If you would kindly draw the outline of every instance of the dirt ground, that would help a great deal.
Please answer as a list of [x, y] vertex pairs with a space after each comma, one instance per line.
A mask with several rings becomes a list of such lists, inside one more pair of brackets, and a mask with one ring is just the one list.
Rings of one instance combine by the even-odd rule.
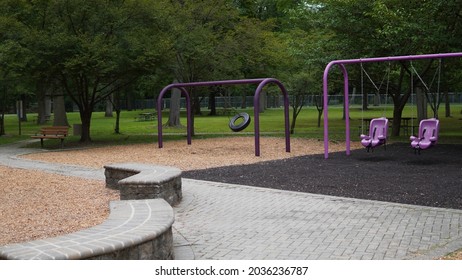
[[0, 166], [0, 172], [2, 180], [0, 180], [0, 219], [1, 223], [0, 236], [0, 245], [56, 236], [72, 232], [99, 224], [105, 220], [109, 213], [108, 203], [112, 200], [119, 200], [118, 192], [105, 188], [104, 182], [100, 181], [83, 179], [45, 173], [37, 171], [16, 169]]
[[[285, 138], [261, 137], [260, 142], [260, 157], [255, 157], [254, 137], [231, 137], [229, 138], [217, 138], [193, 140], [191, 145], [187, 145], [186, 140], [165, 142], [162, 149], [158, 148], [157, 143], [122, 146], [113, 146], [85, 149], [30, 154], [22, 157], [29, 159], [67, 164], [83, 165], [89, 167], [100, 168], [108, 164], [123, 162], [133, 162], [162, 165], [174, 166], [186, 171], [234, 165], [242, 165], [311, 154], [320, 154], [324, 152], [324, 146], [323, 141], [296, 138], [290, 140], [291, 152], [287, 153], [285, 149]], [[345, 151], [345, 143], [331, 143], [328, 151]], [[359, 143], [352, 143], [352, 149], [360, 147]]]

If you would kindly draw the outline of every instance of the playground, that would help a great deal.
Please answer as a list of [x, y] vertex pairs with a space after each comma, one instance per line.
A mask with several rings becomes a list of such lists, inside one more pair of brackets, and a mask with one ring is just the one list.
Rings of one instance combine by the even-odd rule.
[[[380, 241], [380, 234], [373, 232], [366, 234], [387, 248], [396, 242], [402, 242], [401, 230], [388, 228], [396, 222], [406, 227], [402, 234], [411, 234], [417, 232], [414, 217], [434, 224], [432, 234], [440, 235], [447, 232], [435, 225], [449, 226], [445, 219], [459, 219], [461, 202], [458, 190], [460, 185], [461, 145], [441, 144], [418, 155], [407, 145], [399, 143], [377, 148], [368, 153], [358, 142], [352, 143], [351, 156], [346, 156], [343, 150], [345, 143], [331, 143], [331, 156], [327, 160], [323, 158], [323, 141], [292, 139], [292, 153], [281, 151], [282, 138], [262, 138], [262, 157], [253, 156], [253, 137], [238, 138], [219, 138], [195, 140], [193, 145], [185, 145], [184, 141], [168, 141], [163, 149], [156, 149], [154, 144], [146, 144], [48, 152], [29, 150], [31, 154], [19, 157], [34, 168], [40, 170], [43, 166], [67, 164], [70, 176], [72, 172], [71, 165], [90, 166], [96, 171], [100, 170], [102, 163], [132, 160], [144, 163], [182, 165], [185, 171], [182, 176], [185, 180], [185, 201], [176, 209], [176, 228], [184, 234], [202, 236], [211, 232], [218, 233], [201, 244], [220, 244], [232, 217], [240, 217], [244, 221], [258, 212], [257, 222], [235, 227], [255, 232], [254, 225], [261, 225], [262, 233], [267, 232], [268, 226], [265, 222], [269, 222], [273, 230], [295, 234], [294, 229], [300, 226], [307, 227], [300, 233], [304, 236], [317, 228], [337, 231], [344, 228], [344, 234], [351, 234], [357, 231], [366, 233], [376, 228], [385, 233], [391, 230], [395, 233], [396, 239]], [[2, 167], [1, 171], [6, 177], [5, 182], [17, 182], [9, 185], [10, 198], [2, 202], [2, 219], [8, 226], [3, 232], [15, 232], [8, 235], [9, 240], [1, 240], [2, 244], [22, 241], [14, 238], [35, 239], [59, 235], [96, 225], [107, 217], [107, 201], [117, 199], [117, 194], [106, 189], [103, 181], [72, 177], [31, 170]], [[419, 243], [423, 236], [416, 236], [408, 250], [406, 245], [398, 245], [399, 251], [374, 249], [375, 255], [365, 252], [354, 254], [346, 251], [340, 255], [324, 255], [329, 249], [322, 247], [310, 254], [274, 255], [270, 258], [320, 258], [324, 259], [359, 258], [409, 258], [423, 253], [428, 258], [438, 258], [461, 247], [455, 246], [443, 253], [427, 251], [427, 246], [436, 246]], [[311, 224], [327, 212], [337, 219], [317, 225]], [[238, 243], [248, 239], [245, 232], [235, 234], [236, 240], [230, 236], [228, 241]], [[209, 250], [199, 247], [194, 248], [198, 258], [207, 258]], [[280, 224], [274, 220], [281, 215], [284, 220], [295, 222], [290, 226], [275, 227]], [[201, 213], [208, 213], [205, 217], [197, 216], [197, 221], [187, 220]], [[450, 229], [457, 229], [458, 220], [452, 220]], [[239, 255], [224, 255], [223, 259], [239, 258]], [[200, 179], [191, 187], [189, 179]], [[267, 233], [254, 238], [268, 239]], [[313, 242], [302, 243], [308, 250]], [[374, 200], [400, 202], [385, 204]], [[435, 206], [422, 208], [408, 204]], [[365, 198], [367, 200], [352, 200], [347, 197]], [[277, 204], [278, 211], [267, 208]], [[221, 184], [217, 182], [226, 182], [240, 185]], [[318, 196], [312, 193], [329, 194], [326, 196]], [[243, 250], [248, 259], [252, 254]], [[285, 252], [278, 250], [272, 250], [267, 253]], [[436, 239], [438, 245], [446, 240]], [[321, 236], [335, 236], [326, 232]], [[244, 148], [236, 147], [236, 143], [240, 143]], [[257, 254], [254, 258], [267, 258]], [[289, 214], [297, 217], [288, 219]], [[33, 188], [23, 188], [25, 184]], [[399, 217], [389, 215], [389, 211]]]
[[[461, 184], [462, 148], [461, 144], [438, 143], [439, 121], [431, 118], [420, 124], [417, 136], [411, 136], [412, 143], [387, 141], [388, 118], [370, 119], [369, 135], [363, 135], [356, 141], [351, 139], [350, 118], [345, 118], [345, 141], [329, 140], [327, 81], [328, 65], [324, 79], [324, 142], [314, 139], [297, 138], [289, 139], [289, 116], [288, 97], [281, 83], [275, 79], [248, 80], [252, 83], [260, 83], [255, 93], [254, 104], [258, 104], [260, 90], [266, 83], [274, 82], [279, 86], [284, 97], [284, 137], [268, 137], [260, 138], [259, 113], [258, 105], [254, 106], [254, 137], [235, 137], [204, 139], [196, 139], [191, 144], [190, 108], [188, 92], [182, 88], [191, 85], [181, 84], [172, 85], [181, 88], [187, 100], [187, 145], [182, 141], [170, 141], [163, 146], [162, 91], [157, 104], [158, 134], [158, 149], [152, 144], [100, 147], [95, 148], [33, 153], [21, 157], [25, 159], [58, 164], [78, 165], [97, 169], [108, 163], [133, 162], [175, 166], [184, 171], [182, 178], [221, 183], [232, 184], [303, 193], [327, 195], [335, 201], [335, 197], [359, 199], [449, 209], [462, 209]], [[67, 194], [67, 189], [60, 189], [61, 200], [54, 196], [44, 197], [37, 201], [26, 200], [20, 203], [15, 203], [14, 207], [33, 208], [29, 203], [37, 203], [41, 205], [66, 204], [71, 202], [61, 198], [73, 198], [74, 194]], [[348, 79], [344, 64], [367, 62], [366, 60], [336, 61], [340, 65], [345, 77], [345, 115], [350, 116], [348, 102]], [[47, 224], [48, 228], [57, 228], [41, 236], [35, 236], [30, 238], [41, 238], [68, 231], [61, 229], [74, 222], [70, 218], [67, 222], [62, 220], [56, 225]], [[38, 211], [37, 221], [54, 220], [46, 208]], [[85, 196], [100, 197], [115, 195], [101, 192], [96, 185], [95, 193], [85, 191]], [[95, 215], [102, 218], [106, 213], [95, 210], [77, 218], [85, 220], [85, 215]], [[86, 199], [79, 199], [71, 205], [92, 209], [83, 203]], [[37, 185], [48, 184], [47, 179], [39, 180], [40, 174], [30, 175], [38, 181]], [[214, 83], [197, 83], [193, 86], [210, 86]], [[59, 179], [52, 184], [56, 186], [62, 185]], [[22, 177], [21, 170], [19, 175], [13, 172], [15, 178]], [[9, 203], [1, 206], [13, 209]], [[17, 219], [18, 223], [24, 224], [24, 219]], [[12, 220], [13, 232], [17, 232]], [[39, 216], [45, 212], [47, 217]], [[11, 173], [3, 169], [2, 173]], [[86, 224], [81, 227], [91, 226]]]
[[331, 158], [327, 159], [322, 158], [323, 146], [321, 141], [310, 139], [292, 139], [293, 152], [286, 154], [282, 148], [285, 139], [274, 137], [262, 137], [263, 154], [258, 158], [253, 155], [252, 137], [231, 137], [196, 140], [193, 145], [187, 145], [182, 141], [171, 141], [162, 149], [156, 149], [153, 144], [147, 144], [117, 147], [101, 147], [92, 149], [30, 154], [23, 157], [28, 159], [100, 168], [109, 162], [113, 163], [130, 161], [142, 163], [175, 166], [184, 171], [183, 177], [193, 179], [320, 194], [400, 203], [445, 208], [462, 209], [462, 197], [460, 193], [462, 165], [462, 144], [440, 144], [417, 155], [408, 143], [394, 143], [376, 148], [369, 152], [357, 141], [351, 143], [353, 150], [349, 156], [343, 152], [344, 143], [331, 143]]

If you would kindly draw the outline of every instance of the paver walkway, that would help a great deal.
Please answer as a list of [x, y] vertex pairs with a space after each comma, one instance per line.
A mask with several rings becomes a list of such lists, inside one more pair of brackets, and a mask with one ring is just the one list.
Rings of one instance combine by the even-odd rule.
[[[462, 247], [462, 210], [436, 208], [336, 197], [202, 181], [183, 179], [183, 200], [175, 209], [174, 235], [176, 259], [308, 259], [312, 260], [353, 259], [433, 259], [444, 255]], [[14, 167], [36, 169], [70, 175], [98, 179], [104, 179], [104, 171], [76, 166], [43, 163], [15, 158], [22, 150], [13, 145], [0, 147], [0, 164]]]
[[187, 238], [197, 259], [308, 259], [312, 260], [341, 259], [433, 259], [458, 249], [462, 247], [462, 211], [458, 210], [426, 207], [328, 196], [200, 181], [184, 180], [183, 201], [176, 211], [176, 220], [174, 227]]

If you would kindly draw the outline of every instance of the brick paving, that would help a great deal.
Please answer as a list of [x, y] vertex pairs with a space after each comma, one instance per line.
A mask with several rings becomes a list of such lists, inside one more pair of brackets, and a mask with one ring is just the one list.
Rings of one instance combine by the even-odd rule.
[[[206, 259], [276, 259], [341, 260], [434, 259], [462, 247], [462, 210], [456, 210], [345, 198], [218, 183], [183, 179], [183, 201], [175, 209], [175, 230], [182, 235], [181, 240], [177, 240], [177, 247], [189, 247], [190, 252], [185, 258]], [[183, 258], [180, 253], [177, 258]]]

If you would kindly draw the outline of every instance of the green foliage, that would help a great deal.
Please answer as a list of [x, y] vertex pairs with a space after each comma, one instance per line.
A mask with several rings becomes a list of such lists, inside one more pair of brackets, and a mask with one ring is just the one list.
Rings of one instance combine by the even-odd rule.
[[27, 75], [38, 80], [46, 80], [49, 89], [51, 83], [58, 83], [80, 109], [83, 128], [82, 141], [90, 140], [89, 130], [91, 117], [95, 104], [114, 92], [136, 80], [140, 75], [154, 72], [154, 68], [162, 59], [170, 46], [167, 31], [161, 28], [162, 17], [157, 16], [164, 9], [159, 3], [138, 0], [128, 1], [90, 1], [78, 0], [74, 1], [45, 0], [41, 1], [18, 1], [5, 3], [4, 8], [9, 15], [9, 19], [16, 22], [24, 27], [18, 42], [28, 50], [31, 56]]
[[334, 32], [334, 42], [344, 53], [344, 58], [387, 56], [425, 53], [450, 52], [455, 48], [460, 50], [460, 43], [453, 40], [455, 33], [454, 26], [460, 25], [459, 14], [462, 7], [459, 1], [442, 1], [409, 1], [385, 0], [321, 0], [322, 6], [319, 17], [329, 33]]
[[[335, 59], [460, 51], [462, 2], [455, 0], [400, 1], [396, 0], [205, 0], [160, 0], [96, 1], [74, 0], [0, 0], [0, 86], [2, 97], [0, 103], [4, 108], [11, 107], [18, 93], [35, 93], [39, 104], [48, 93], [64, 93], [78, 105], [85, 133], [83, 140], [90, 139], [90, 123], [95, 104], [114, 92], [127, 99], [146, 96], [155, 97], [162, 87], [177, 79], [184, 82], [263, 77], [274, 77], [289, 85], [293, 85], [304, 76], [309, 81], [311, 93], [321, 93], [323, 69], [328, 62]], [[461, 62], [456, 60], [444, 62], [443, 77], [445, 91], [457, 91], [461, 84]], [[408, 90], [401, 74], [410, 70], [407, 64], [392, 70], [394, 81], [393, 89], [399, 98]], [[371, 66], [367, 71], [376, 80], [381, 77], [383, 68]], [[331, 75], [333, 92], [341, 89], [337, 79], [338, 71]], [[351, 69], [352, 84], [358, 86], [358, 69]], [[206, 93], [207, 89], [193, 90], [195, 100]], [[420, 67], [422, 69], [431, 68], [431, 63]]]

